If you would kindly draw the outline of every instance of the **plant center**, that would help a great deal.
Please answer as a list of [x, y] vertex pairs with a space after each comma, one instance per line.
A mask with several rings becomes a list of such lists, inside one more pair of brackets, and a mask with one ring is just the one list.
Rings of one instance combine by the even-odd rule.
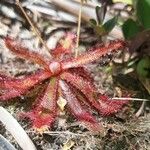
[[54, 75], [60, 73], [61, 71], [61, 64], [59, 62], [53, 61], [55, 62], [50, 63], [49, 68], [52, 74], [53, 73]]

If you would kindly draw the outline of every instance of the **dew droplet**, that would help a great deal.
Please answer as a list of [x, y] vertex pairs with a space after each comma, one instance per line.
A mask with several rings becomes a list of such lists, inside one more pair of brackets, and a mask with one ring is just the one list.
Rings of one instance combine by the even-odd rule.
[[26, 98], [24, 96], [20, 96], [21, 100], [24, 100]]

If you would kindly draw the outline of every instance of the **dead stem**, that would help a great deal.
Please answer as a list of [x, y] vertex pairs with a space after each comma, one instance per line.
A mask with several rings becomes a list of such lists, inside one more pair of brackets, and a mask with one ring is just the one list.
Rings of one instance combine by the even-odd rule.
[[21, 10], [27, 20], [31, 26], [34, 32], [38, 37], [40, 41], [41, 42], [48, 52], [49, 52], [49, 48], [48, 47], [42, 38], [41, 39], [40, 33], [36, 27], [35, 27], [30, 19], [27, 14], [24, 10], [22, 6], [21, 5], [19, 0], [16, 0], [16, 3]]
[[75, 56], [76, 58], [78, 55], [78, 51], [79, 43], [80, 33], [81, 23], [81, 19], [82, 11], [83, 1], [81, 0], [80, 4], [82, 4], [80, 6], [78, 18], [78, 22], [77, 33], [77, 39], [76, 43]]

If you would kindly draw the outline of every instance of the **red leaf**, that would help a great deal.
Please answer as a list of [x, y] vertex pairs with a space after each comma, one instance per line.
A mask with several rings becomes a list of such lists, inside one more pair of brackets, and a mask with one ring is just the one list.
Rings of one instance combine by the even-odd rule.
[[71, 54], [72, 52], [72, 50], [75, 46], [76, 40], [75, 42], [76, 38], [75, 34], [71, 33], [67, 33], [58, 43], [56, 47], [56, 48], [51, 51], [52, 55], [56, 58], [60, 58], [62, 56], [66, 54]]
[[63, 62], [62, 63], [62, 67], [63, 69], [67, 69], [77, 67], [79, 67], [85, 64], [90, 63], [98, 59], [102, 56], [104, 56], [110, 52], [115, 50], [124, 48], [125, 47], [125, 43], [122, 41], [116, 41], [112, 42], [109, 44], [102, 47], [100, 47], [94, 50], [95, 51], [90, 51], [77, 57], [78, 58], [74, 58], [66, 60]]
[[96, 108], [98, 110], [100, 109], [98, 101], [96, 101], [97, 96], [95, 86], [94, 88], [93, 83], [86, 81], [80, 76], [74, 75], [68, 72], [64, 72], [61, 76], [62, 79], [68, 82], [75, 87], [81, 91], [85, 96], [92, 106]]
[[100, 95], [99, 98], [100, 108], [101, 106], [100, 111], [100, 113], [105, 116], [108, 115], [109, 115], [113, 114], [119, 111], [124, 105], [128, 103], [127, 99], [126, 101], [117, 100], [113, 100], [109, 98], [109, 97], [104, 95]]
[[102, 126], [99, 124], [97, 122], [95, 118], [81, 106], [77, 98], [70, 89], [70, 88], [65, 81], [60, 80], [60, 82], [59, 82], [62, 92], [64, 98], [66, 99], [67, 103], [68, 106], [71, 113], [81, 121], [83, 121], [86, 125], [86, 122], [89, 126], [90, 124], [90, 127], [97, 128], [98, 130], [98, 127], [102, 129]]
[[72, 73], [73, 74], [77, 74], [77, 75], [82, 77], [86, 80], [92, 83], [94, 82], [94, 81], [87, 69], [84, 67], [78, 67], [76, 68], [72, 68], [67, 71], [68, 72]]
[[9, 77], [2, 75], [0, 75], [0, 78], [3, 80], [0, 80], [0, 88], [9, 89], [13, 88], [18, 89], [22, 89], [26, 90], [29, 89], [34, 86], [40, 82], [44, 81], [45, 80], [51, 76], [52, 75], [48, 72], [43, 70], [38, 70], [40, 71], [36, 71], [34, 74], [25, 76], [21, 78], [17, 78], [19, 79], [15, 78]]
[[58, 95], [58, 79], [54, 78], [52, 78], [49, 83], [48, 86], [45, 91], [44, 95], [41, 100], [40, 104], [37, 104], [44, 108], [47, 109], [53, 113], [56, 113], [56, 102]]
[[12, 39], [8, 37], [5, 38], [5, 43], [6, 47], [18, 56], [25, 59], [29, 60], [38, 64], [42, 66], [46, 69], [49, 70], [49, 67], [48, 62], [43, 58], [45, 57], [43, 57], [37, 53], [29, 50], [22, 45], [18, 42], [13, 39]]
[[10, 100], [13, 98], [23, 95], [26, 91], [27, 90], [19, 89], [15, 89], [11, 88], [13, 89], [1, 90], [0, 93], [1, 91], [0, 96], [0, 101], [5, 101], [9, 99]]
[[44, 112], [44, 110], [42, 109], [40, 110], [34, 110], [30, 112], [24, 113], [20, 113], [20, 117], [23, 118], [29, 118], [32, 122], [32, 127], [36, 129], [42, 129], [43, 127], [43, 131], [45, 127], [46, 128], [52, 125], [52, 124], [55, 120], [55, 115], [51, 114], [48, 112]]
[[65, 80], [74, 86], [78, 89], [82, 91], [84, 93], [89, 92], [93, 93], [97, 91], [96, 90], [93, 84], [93, 83], [90, 82], [85, 80], [84, 79], [83, 77], [76, 75], [78, 74], [74, 74], [67, 72], [65, 72], [61, 74], [60, 77], [64, 80]]
[[52, 78], [50, 81], [50, 82], [42, 94], [41, 92], [35, 101], [33, 108], [34, 109], [30, 112], [24, 113], [21, 114], [21, 117], [25, 117], [30, 119], [32, 122], [32, 126], [35, 128], [39, 128], [39, 129], [44, 127], [49, 126], [55, 121], [56, 113], [57, 115], [56, 104], [57, 96], [58, 80], [56, 78]]
[[99, 96], [97, 95], [96, 90], [92, 85], [90, 82], [86, 82], [84, 79], [84, 78], [71, 74], [67, 72], [64, 72], [61, 76], [61, 78], [65, 80], [74, 86], [82, 92], [90, 103], [91, 105], [92, 106], [98, 110], [100, 114], [105, 115], [109, 115], [113, 114], [117, 112], [121, 109], [123, 105], [127, 103], [127, 101], [121, 101], [111, 100], [109, 97], [105, 96], [101, 96], [103, 95]]
[[2, 90], [0, 97], [0, 101], [4, 101], [5, 100], [14, 98], [22, 95], [28, 91], [29, 89], [33, 87], [40, 82], [50, 77], [51, 76], [50, 73], [42, 70], [38, 71], [35, 74], [26, 76], [22, 78], [18, 79], [9, 77], [2, 75], [0, 75], [0, 89], [2, 89]]

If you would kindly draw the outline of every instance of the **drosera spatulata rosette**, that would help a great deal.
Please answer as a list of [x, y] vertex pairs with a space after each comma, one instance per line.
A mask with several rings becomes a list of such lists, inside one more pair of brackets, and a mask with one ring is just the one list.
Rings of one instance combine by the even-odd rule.
[[[73, 51], [72, 49], [75, 44], [75, 39], [72, 33], [69, 33], [62, 39], [66, 42], [59, 42], [55, 49], [54, 48], [51, 54], [53, 57], [48, 60], [39, 54], [31, 51], [25, 47], [19, 42], [12, 38], [8, 37], [4, 39], [6, 47], [15, 54], [19, 57], [29, 60], [39, 65], [43, 68], [38, 70], [34, 73], [30, 75], [26, 75], [21, 78], [10, 77], [0, 74], [0, 91], [1, 89], [0, 101], [4, 101], [13, 100], [13, 98], [24, 95], [28, 91], [42, 83], [45, 84], [44, 89], [38, 95], [31, 107], [31, 111], [27, 112], [21, 113], [21, 117], [30, 119], [34, 128], [40, 129], [44, 129], [47, 127], [51, 127], [59, 113], [60, 109], [61, 110], [57, 102], [61, 98], [66, 100], [65, 110], [67, 109], [72, 115], [80, 121], [86, 123], [87, 127], [94, 131], [101, 131], [103, 128], [101, 124], [96, 119], [88, 109], [85, 109], [88, 107], [97, 111], [102, 115], [107, 116], [115, 113], [121, 109], [123, 105], [127, 103], [128, 101], [113, 100], [107, 96], [98, 93], [89, 72], [85, 69], [84, 65], [85, 65], [99, 59], [107, 54], [117, 50], [125, 48], [125, 42], [121, 40], [111, 42], [103, 46], [96, 47], [95, 49], [88, 51], [83, 54], [73, 58]], [[69, 38], [70, 40], [64, 40]]]

